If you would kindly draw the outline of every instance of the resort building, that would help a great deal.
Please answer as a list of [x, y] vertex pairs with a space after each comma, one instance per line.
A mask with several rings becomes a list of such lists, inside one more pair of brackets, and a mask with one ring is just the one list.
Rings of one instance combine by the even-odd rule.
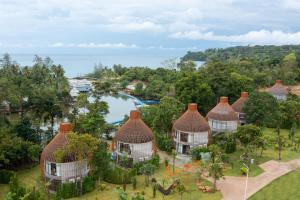
[[245, 124], [246, 122], [245, 114], [243, 110], [245, 104], [248, 100], [248, 92], [242, 92], [240, 98], [232, 104], [232, 108], [234, 109], [238, 116], [239, 120], [241, 124]]
[[208, 120], [208, 122], [213, 133], [230, 132], [236, 132], [239, 120], [238, 116], [232, 107], [229, 105], [227, 97], [221, 97], [219, 103], [210, 111], [208, 113], [206, 117]]
[[192, 103], [188, 105], [188, 109], [187, 110], [180, 118], [176, 120], [173, 126], [173, 135], [177, 153], [182, 154], [188, 154], [192, 148], [197, 147], [202, 147], [200, 146], [206, 147], [208, 144], [210, 140], [211, 136], [211, 131], [208, 123], [204, 117], [199, 113], [197, 108], [197, 104], [193, 103]]
[[84, 177], [88, 174], [89, 170], [87, 160], [76, 161], [72, 155], [65, 157], [59, 162], [56, 161], [55, 156], [55, 152], [59, 149], [63, 148], [68, 142], [67, 136], [70, 131], [71, 133], [72, 127], [70, 123], [61, 123], [59, 131], [49, 144], [45, 147], [41, 155], [40, 162], [40, 166], [42, 174], [45, 179], [45, 181], [50, 183], [48, 189], [53, 192], [57, 190], [61, 183], [74, 182], [80, 181]]
[[283, 85], [281, 80], [276, 80], [276, 82], [270, 89], [269, 87], [267, 91], [272, 95], [278, 100], [283, 101], [287, 99], [288, 92], [288, 88], [287, 87]]
[[113, 144], [115, 151], [117, 163], [121, 164], [124, 158], [128, 159], [128, 166], [131, 166], [136, 163], [151, 159], [155, 151], [155, 146], [154, 137], [152, 132], [150, 128], [144, 123], [140, 117], [140, 112], [136, 110], [130, 112], [130, 116], [127, 122], [120, 127], [117, 132], [113, 140]]

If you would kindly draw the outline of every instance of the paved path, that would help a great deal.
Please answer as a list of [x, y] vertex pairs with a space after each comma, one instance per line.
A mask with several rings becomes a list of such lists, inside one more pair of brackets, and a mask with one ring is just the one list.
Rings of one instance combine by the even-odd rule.
[[[288, 162], [280, 162], [273, 160], [267, 162], [260, 165], [260, 166], [264, 171], [263, 173], [255, 177], [249, 177], [248, 181], [247, 198], [248, 198], [261, 189], [277, 178], [295, 169], [300, 169], [300, 159], [296, 159]], [[225, 179], [219, 180], [217, 182], [217, 187], [221, 192], [223, 196], [223, 200], [243, 200], [244, 194], [246, 177], [239, 177], [225, 176]]]

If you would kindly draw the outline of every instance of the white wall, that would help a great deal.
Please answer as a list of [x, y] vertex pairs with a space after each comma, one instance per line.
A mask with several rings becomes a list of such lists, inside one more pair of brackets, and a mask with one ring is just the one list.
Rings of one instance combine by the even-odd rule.
[[[137, 162], [146, 160], [151, 159], [151, 158], [153, 154], [153, 145], [151, 140], [150, 142], [144, 143], [140, 143], [136, 144], [134, 143], [122, 143], [125, 144], [129, 144], [129, 147], [131, 151], [131, 154], [127, 156], [133, 158], [133, 162], [135, 163]], [[117, 142], [117, 152], [122, 155], [122, 153], [120, 153], [119, 144], [122, 142]]]
[[[62, 182], [67, 182], [71, 180], [69, 179], [73, 179], [79, 177], [83, 177], [87, 175], [89, 170], [87, 160], [84, 160], [80, 161], [64, 163], [56, 163], [56, 173], [57, 171], [56, 179], [62, 180]], [[45, 175], [48, 177], [55, 177], [51, 175], [50, 167], [51, 163], [51, 162], [45, 161]]]
[[[177, 130], [175, 130], [175, 137], [174, 139], [176, 147], [178, 153], [182, 153], [183, 144], [184, 145], [189, 145], [190, 147], [190, 149], [201, 146], [207, 146], [209, 138], [209, 133], [208, 131], [202, 132], [185, 132]], [[184, 133], [188, 134], [188, 142], [181, 142], [180, 139], [180, 133]]]
[[210, 126], [212, 131], [215, 132], [236, 132], [237, 130], [238, 121], [224, 121], [214, 120], [209, 118], [208, 121], [208, 122]]

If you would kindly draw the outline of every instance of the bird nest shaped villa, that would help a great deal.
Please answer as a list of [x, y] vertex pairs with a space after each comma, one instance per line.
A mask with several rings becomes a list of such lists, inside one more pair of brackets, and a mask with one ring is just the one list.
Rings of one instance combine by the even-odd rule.
[[236, 132], [239, 120], [238, 116], [233, 108], [229, 105], [227, 97], [221, 97], [219, 102], [212, 110], [208, 112], [207, 116], [208, 122], [211, 128], [211, 129], [214, 134], [224, 132]]
[[140, 117], [140, 112], [136, 110], [130, 112], [130, 116], [127, 122], [120, 127], [116, 133], [115, 137], [113, 139], [114, 152], [116, 156], [117, 163], [122, 164], [124, 160], [128, 160], [126, 166], [130, 167], [139, 162], [144, 162], [142, 161], [150, 160], [156, 151], [156, 147], [155, 143], [154, 136], [150, 128], [144, 123]]
[[69, 123], [61, 123], [59, 131], [56, 135], [51, 141], [44, 149], [41, 155], [40, 162], [40, 167], [42, 174], [45, 179], [49, 184], [48, 190], [53, 192], [57, 190], [60, 185], [64, 183], [75, 182], [82, 180], [86, 176], [87, 176], [89, 171], [88, 164], [87, 160], [83, 160], [77, 161], [72, 155], [66, 156], [59, 162], [56, 161], [55, 154], [56, 151], [63, 148], [64, 146], [68, 144], [68, 140], [67, 135], [72, 131], [72, 125]]
[[180, 118], [176, 120], [173, 126], [173, 136], [176, 149], [177, 153], [182, 154], [188, 154], [192, 148], [199, 147], [206, 147], [210, 141], [211, 137], [211, 132], [210, 127], [208, 123], [204, 117], [199, 113], [197, 108], [197, 104], [193, 103], [192, 103], [188, 105], [188, 109], [187, 110]]

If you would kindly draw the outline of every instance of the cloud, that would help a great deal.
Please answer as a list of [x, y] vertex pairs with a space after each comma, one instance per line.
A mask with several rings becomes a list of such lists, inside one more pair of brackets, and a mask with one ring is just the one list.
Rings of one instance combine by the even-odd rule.
[[137, 22], [129, 23], [131, 22], [124, 24], [110, 24], [106, 26], [109, 29], [113, 31], [122, 32], [128, 32], [145, 31], [151, 31], [158, 32], [163, 31], [163, 27], [162, 26], [149, 21], [146, 21], [142, 22], [139, 23]]
[[298, 0], [283, 0], [283, 3], [284, 7], [288, 8], [289, 9], [296, 10], [300, 9], [300, 1]]
[[300, 44], [300, 31], [298, 32], [284, 32], [280, 30], [271, 31], [267, 30], [261, 30], [257, 31], [251, 31], [247, 33], [238, 35], [218, 35], [213, 32], [185, 31], [187, 32], [178, 32], [170, 35], [170, 37], [178, 39], [202, 40], [213, 41], [226, 42], [241, 43], [254, 45], [258, 44], [263, 45], [269, 45], [273, 44], [273, 45], [296, 44]]
[[50, 47], [57, 48], [64, 48], [62, 47], [69, 48], [73, 48], [71, 47], [80, 48], [137, 48], [138, 46], [134, 44], [130, 44], [118, 43], [82, 43], [76, 44], [72, 43], [66, 44], [59, 42], [57, 43], [51, 44]]

